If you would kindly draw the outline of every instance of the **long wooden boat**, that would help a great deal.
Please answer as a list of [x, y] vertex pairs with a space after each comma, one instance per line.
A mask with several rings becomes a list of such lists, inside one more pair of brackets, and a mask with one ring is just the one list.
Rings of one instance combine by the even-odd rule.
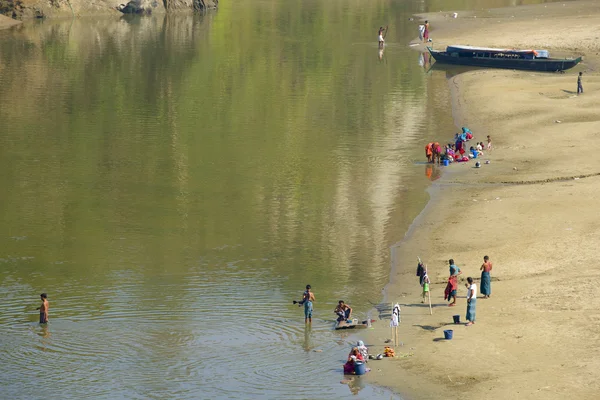
[[447, 64], [473, 66], [491, 68], [501, 68], [550, 72], [563, 71], [573, 67], [581, 61], [583, 57], [558, 59], [559, 58], [550, 58], [547, 50], [525, 50], [505, 49], [483, 48], [467, 46], [448, 46], [445, 51], [435, 51], [431, 47], [427, 47], [430, 54], [437, 62]]

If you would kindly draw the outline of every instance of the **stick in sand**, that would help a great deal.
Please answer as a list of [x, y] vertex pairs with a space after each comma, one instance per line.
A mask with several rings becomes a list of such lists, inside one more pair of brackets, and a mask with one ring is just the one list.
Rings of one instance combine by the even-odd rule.
[[431, 296], [431, 286], [430, 289], [428, 293], [429, 307], [430, 311], [430, 315], [432, 315], [432, 311]]
[[[430, 315], [432, 315], [432, 311], [431, 296], [431, 287], [429, 282], [428, 291], [428, 299], [429, 303]], [[425, 265], [425, 270], [427, 274], [427, 265]]]

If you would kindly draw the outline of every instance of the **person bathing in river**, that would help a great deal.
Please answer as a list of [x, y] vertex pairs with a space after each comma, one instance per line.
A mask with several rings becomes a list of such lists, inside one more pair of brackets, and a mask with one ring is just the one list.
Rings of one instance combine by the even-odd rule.
[[382, 27], [380, 27], [378, 33], [378, 42], [379, 48], [383, 48], [384, 46], [384, 36], [386, 29]]
[[342, 321], [350, 319], [352, 312], [352, 308], [346, 304], [343, 300], [340, 300], [334, 311], [338, 316], [337, 321]]
[[312, 323], [313, 302], [315, 301], [315, 297], [311, 290], [311, 285], [306, 285], [306, 290], [303, 294], [303, 298], [300, 302], [296, 301], [293, 301], [294, 304], [298, 304], [300, 306], [304, 305], [305, 323]]
[[39, 323], [42, 324], [48, 323], [48, 315], [49, 303], [47, 299], [47, 294], [43, 292], [40, 296], [42, 302], [40, 307], [36, 309], [40, 311], [40, 316]]

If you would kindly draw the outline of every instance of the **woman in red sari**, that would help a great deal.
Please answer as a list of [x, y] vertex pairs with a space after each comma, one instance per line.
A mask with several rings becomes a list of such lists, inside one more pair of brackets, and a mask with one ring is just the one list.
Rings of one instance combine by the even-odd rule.
[[357, 347], [353, 347], [348, 357], [347, 361], [344, 365], [344, 374], [354, 374], [355, 369], [355, 363], [358, 361], [364, 362], [364, 358]]

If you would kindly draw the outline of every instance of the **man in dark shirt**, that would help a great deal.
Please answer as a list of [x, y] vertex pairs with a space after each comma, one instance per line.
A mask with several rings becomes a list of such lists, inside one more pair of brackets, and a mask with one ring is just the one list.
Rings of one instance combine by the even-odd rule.
[[582, 80], [582, 72], [579, 72], [578, 78], [577, 81], [577, 94], [581, 94], [583, 93]]

